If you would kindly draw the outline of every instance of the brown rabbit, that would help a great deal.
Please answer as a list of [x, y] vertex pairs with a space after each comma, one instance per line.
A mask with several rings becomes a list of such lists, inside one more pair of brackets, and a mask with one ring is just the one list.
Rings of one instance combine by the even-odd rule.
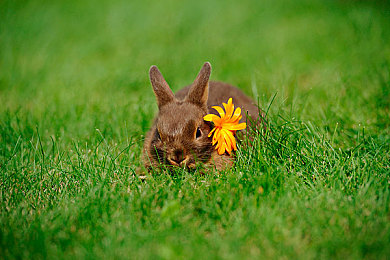
[[221, 106], [222, 102], [226, 102], [231, 97], [236, 108], [241, 106], [243, 118], [239, 122], [247, 122], [246, 113], [256, 122], [260, 122], [259, 114], [262, 114], [252, 100], [237, 88], [225, 83], [209, 81], [212, 66], [206, 61], [192, 85], [186, 87], [180, 90], [174, 95], [172, 91], [156, 66], [152, 66], [149, 71], [151, 83], [156, 97], [159, 110], [158, 115], [146, 136], [144, 146], [144, 160], [145, 166], [149, 171], [153, 168], [158, 168], [163, 165], [185, 167], [193, 169], [200, 165], [204, 165], [207, 169], [214, 168], [221, 170], [233, 163], [233, 157], [227, 154], [219, 155], [216, 150], [211, 141], [212, 137], [208, 137], [209, 132], [213, 129], [211, 123], [203, 120], [204, 115], [211, 113], [218, 114], [211, 106]]

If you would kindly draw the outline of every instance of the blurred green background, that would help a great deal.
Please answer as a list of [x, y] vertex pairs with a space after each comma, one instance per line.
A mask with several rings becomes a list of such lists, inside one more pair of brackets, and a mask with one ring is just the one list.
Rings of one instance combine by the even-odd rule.
[[[300, 258], [388, 258], [390, 238], [389, 207], [390, 9], [389, 1], [282, 0], [200, 1], [0, 1], [0, 52], [1, 210], [0, 257], [87, 258], [103, 257], [198, 258], [279, 257]], [[257, 100], [262, 108], [269, 109], [269, 121], [275, 125], [276, 136], [289, 124], [294, 137], [282, 136], [283, 145], [262, 147], [264, 154], [274, 150], [276, 156], [257, 155], [262, 164], [246, 168], [248, 152], [238, 157], [242, 165], [223, 175], [201, 177], [186, 174], [182, 177], [159, 176], [144, 184], [132, 175], [141, 167], [140, 154], [144, 135], [151, 123], [157, 108], [148, 78], [149, 66], [157, 65], [174, 91], [191, 83], [205, 61], [210, 61], [213, 67], [211, 79], [229, 82]], [[301, 141], [314, 151], [312, 168], [291, 158], [301, 158]], [[281, 152], [288, 146], [292, 152]], [[301, 124], [307, 127], [301, 134]]]
[[[388, 5], [373, 4], [369, 1], [243, 1], [239, 3], [232, 1], [169, 1], [163, 2], [145, 1], [28, 1], [24, 2], [1, 1], [1, 85], [3, 109], [15, 109], [21, 105], [26, 108], [42, 108], [59, 103], [94, 104], [103, 108], [105, 103], [127, 104], [136, 100], [138, 96], [150, 96], [151, 92], [148, 81], [147, 72], [151, 64], [158, 65], [174, 90], [191, 82], [204, 61], [210, 61], [214, 68], [212, 78], [236, 84], [252, 95], [256, 94], [268, 98], [278, 91], [283, 98], [293, 99], [295, 90], [309, 95], [309, 100], [318, 102], [315, 106], [339, 105], [352, 108], [367, 103], [365, 99], [376, 90], [371, 75], [387, 70], [389, 53]], [[373, 109], [368, 104], [366, 113]], [[251, 93], [254, 87], [257, 93]]]
[[[226, 81], [236, 85], [255, 98], [260, 97], [263, 108], [275, 93], [282, 102], [301, 106], [297, 115], [312, 119], [339, 117], [348, 124], [363, 123], [369, 125], [383, 113], [377, 111], [377, 103], [388, 105], [388, 92], [378, 81], [378, 75], [386, 80], [389, 68], [389, 9], [387, 3], [364, 1], [244, 1], [238, 3], [234, 1], [166, 1], [162, 2], [126, 1], [1, 1], [0, 69], [1, 111], [27, 110], [38, 118], [44, 117], [46, 113], [55, 112], [63, 127], [70, 127], [71, 135], [83, 134], [77, 124], [88, 124], [87, 128], [96, 127], [89, 118], [89, 112], [110, 113], [113, 108], [131, 114], [127, 123], [131, 124], [133, 114], [144, 106], [147, 114], [153, 101], [147, 73], [151, 64], [157, 64], [174, 90], [191, 83], [204, 61], [210, 61], [214, 69], [211, 79]], [[75, 121], [63, 119], [71, 110], [79, 114]], [[292, 102], [299, 96], [299, 103]]]

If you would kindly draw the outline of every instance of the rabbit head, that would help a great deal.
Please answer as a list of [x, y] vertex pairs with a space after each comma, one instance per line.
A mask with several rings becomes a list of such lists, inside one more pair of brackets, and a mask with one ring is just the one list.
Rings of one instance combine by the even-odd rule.
[[207, 105], [209, 86], [209, 79], [211, 71], [211, 65], [207, 62], [203, 66], [184, 99], [180, 99], [175, 96], [160, 72], [156, 66], [152, 66], [149, 72], [151, 84], [156, 97], [159, 111], [156, 119], [146, 139], [145, 148], [148, 158], [153, 166], [162, 164], [166, 165], [195, 168], [198, 162], [204, 163], [210, 160], [213, 149], [211, 142], [211, 138], [208, 137], [211, 127], [210, 123], [203, 120], [203, 118], [208, 112]]

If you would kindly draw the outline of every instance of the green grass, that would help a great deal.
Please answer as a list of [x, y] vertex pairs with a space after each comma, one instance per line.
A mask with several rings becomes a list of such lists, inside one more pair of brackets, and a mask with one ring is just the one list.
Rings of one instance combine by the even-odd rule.
[[[390, 254], [390, 8], [386, 1], [245, 1], [23, 1], [0, 1], [0, 22], [0, 258], [191, 258], [195, 259], [210, 258], [388, 259]], [[235, 167], [229, 170], [204, 176], [182, 172], [174, 176], [166, 175], [150, 176], [143, 182], [134, 174], [142, 168], [140, 156], [144, 136], [157, 109], [147, 74], [150, 65], [157, 64], [174, 90], [192, 82], [204, 61], [210, 61], [213, 66], [212, 79], [225, 81], [238, 86], [245, 92], [255, 98], [268, 113], [270, 135], [257, 135], [252, 148], [246, 148], [245, 141], [239, 148]]]

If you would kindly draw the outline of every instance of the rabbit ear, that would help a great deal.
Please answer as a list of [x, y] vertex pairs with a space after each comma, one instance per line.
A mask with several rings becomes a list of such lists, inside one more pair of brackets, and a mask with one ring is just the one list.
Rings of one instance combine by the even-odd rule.
[[202, 106], [207, 106], [208, 95], [209, 89], [209, 79], [211, 72], [211, 64], [208, 62], [206, 62], [201, 69], [192, 86], [188, 94], [186, 99], [190, 102], [198, 105], [204, 107]]
[[150, 67], [149, 73], [150, 79], [157, 101], [159, 109], [166, 104], [172, 102], [175, 98], [173, 93], [161, 73], [158, 69], [157, 66], [154, 65]]

